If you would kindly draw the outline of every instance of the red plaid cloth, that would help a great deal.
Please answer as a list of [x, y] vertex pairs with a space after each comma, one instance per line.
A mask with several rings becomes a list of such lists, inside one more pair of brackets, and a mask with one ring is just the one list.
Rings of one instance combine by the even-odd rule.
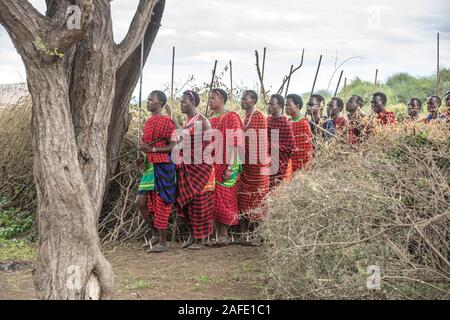
[[[239, 132], [242, 133], [243, 125], [241, 120], [238, 114], [234, 112], [226, 112], [217, 117], [214, 117], [210, 119], [212, 129], [215, 129], [221, 131], [223, 143], [221, 152], [222, 154], [222, 165], [215, 164], [216, 176], [216, 180], [223, 183], [223, 176], [227, 167], [227, 148], [230, 148], [232, 146], [242, 147], [243, 140], [242, 137], [239, 137]], [[233, 140], [234, 141], [229, 141], [226, 134], [227, 130], [238, 130]], [[214, 152], [213, 155], [218, 159], [220, 159], [221, 155], [216, 155]], [[213, 139], [214, 142], [214, 136]]]
[[179, 216], [186, 218], [188, 224], [192, 226], [193, 232], [193, 237], [196, 239], [202, 239], [207, 237], [211, 235], [213, 231], [212, 223], [213, 215], [212, 217], [213, 203], [213, 192], [201, 192], [203, 193], [196, 194], [194, 198], [186, 205], [182, 208], [177, 208], [177, 212]]
[[[226, 160], [226, 149], [232, 146], [242, 147], [242, 138], [234, 137], [233, 141], [228, 141], [226, 133], [227, 130], [242, 130], [243, 128], [242, 122], [238, 114], [234, 112], [227, 112], [217, 117], [214, 117], [210, 119], [212, 129], [218, 130], [221, 132], [223, 141], [222, 150], [222, 155], [213, 155], [220, 158], [222, 157], [223, 164], [216, 163], [214, 166], [216, 181], [223, 182], [223, 176], [228, 167]], [[220, 223], [228, 225], [234, 225], [238, 223], [237, 185], [231, 188], [227, 188], [216, 184], [214, 193], [213, 204], [213, 218]]]
[[[277, 173], [270, 176], [270, 187], [273, 188], [277, 186], [279, 182], [285, 179], [286, 172], [288, 168], [288, 163], [291, 158], [294, 147], [294, 138], [293, 133], [292, 126], [287, 117], [283, 116], [278, 118], [274, 118], [270, 116], [268, 118], [268, 125], [269, 153], [272, 157], [272, 148], [276, 151], [278, 151], [279, 163], [279, 168]], [[279, 141], [274, 141], [275, 144], [272, 147], [272, 130], [279, 130]], [[271, 158], [272, 165], [276, 160]]]
[[154, 228], [160, 230], [166, 230], [168, 227], [169, 220], [172, 209], [173, 204], [166, 204], [162, 198], [160, 197], [158, 193], [154, 191], [150, 191], [148, 194], [147, 207], [148, 205], [148, 214], [153, 216], [153, 220]]
[[[178, 194], [177, 201], [181, 207], [185, 206], [190, 201], [198, 194], [202, 193], [206, 184], [208, 183], [213, 168], [212, 164], [207, 164], [203, 158], [204, 151], [210, 143], [210, 139], [204, 142], [206, 136], [203, 132], [199, 133], [195, 133], [192, 129], [188, 131], [191, 140], [190, 149], [190, 156], [189, 163], [182, 162], [181, 164], [177, 166], [177, 180]], [[200, 142], [202, 146], [201, 154], [195, 154], [195, 146]], [[181, 150], [180, 155], [183, 156], [183, 150]]]
[[[267, 141], [267, 119], [261, 112], [255, 111], [252, 116], [246, 114], [244, 121], [245, 133], [252, 128], [256, 133], [256, 143], [247, 137], [245, 143], [245, 162], [243, 165], [243, 169], [239, 183], [238, 192], [238, 198], [239, 210], [242, 212], [246, 212], [260, 206], [263, 200], [269, 191], [269, 184], [270, 180], [268, 168]], [[259, 154], [259, 147], [262, 143], [266, 144], [266, 154], [264, 155]], [[258, 155], [257, 159], [251, 159], [253, 160], [257, 160], [257, 164], [250, 164], [249, 154]], [[259, 220], [263, 217], [254, 217], [253, 221]]]
[[295, 144], [295, 148], [292, 154], [292, 171], [295, 172], [302, 169], [312, 160], [313, 156], [312, 132], [310, 127], [309, 122], [306, 118], [304, 118], [296, 122], [292, 122], [292, 126], [294, 137]]
[[347, 121], [344, 117], [340, 116], [339, 116], [334, 120], [334, 124], [336, 128], [337, 134], [339, 131], [343, 131], [347, 126]]
[[238, 205], [237, 196], [238, 186], [236, 185], [231, 188], [224, 187], [220, 185], [216, 184], [213, 199], [213, 218], [219, 223], [231, 226], [239, 224], [238, 213]]
[[377, 114], [377, 119], [380, 125], [384, 126], [392, 124], [396, 124], [396, 120], [395, 115], [393, 112], [385, 111], [386, 112], [381, 112]]
[[[142, 139], [142, 143], [145, 144], [151, 143], [160, 139], [163, 139], [151, 145], [153, 147], [163, 147], [169, 144], [172, 139], [172, 133], [176, 130], [176, 126], [170, 117], [166, 116], [160, 116], [154, 115], [147, 120], [144, 125]], [[170, 161], [169, 154], [165, 153], [148, 153], [147, 156], [147, 160], [152, 163], [169, 163]]]

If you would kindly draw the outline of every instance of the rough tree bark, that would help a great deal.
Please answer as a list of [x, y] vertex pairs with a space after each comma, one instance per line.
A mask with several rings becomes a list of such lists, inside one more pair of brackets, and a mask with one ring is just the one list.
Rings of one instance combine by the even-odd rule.
[[[128, 126], [128, 105], [139, 75], [138, 61], [141, 41], [145, 37], [145, 58], [147, 58], [159, 28], [165, 5], [165, 0], [141, 0], [127, 34], [121, 44], [115, 44], [113, 39], [110, 0], [46, 0], [47, 11], [44, 17], [26, 0], [0, 0], [0, 23], [5, 27], [24, 63], [27, 73], [28, 88], [33, 100], [32, 128], [34, 160], [34, 172], [38, 201], [39, 253], [33, 272], [33, 279], [39, 299], [111, 299], [113, 292], [113, 272], [111, 266], [102, 254], [97, 228], [99, 216], [110, 173], [114, 171], [116, 164], [111, 160], [117, 158]], [[67, 8], [74, 3], [82, 9], [81, 30], [68, 30], [65, 25]]]

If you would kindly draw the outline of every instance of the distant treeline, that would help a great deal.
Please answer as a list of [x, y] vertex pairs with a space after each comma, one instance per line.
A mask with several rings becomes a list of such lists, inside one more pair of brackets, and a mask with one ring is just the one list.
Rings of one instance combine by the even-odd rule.
[[[346, 98], [352, 95], [358, 95], [364, 98], [367, 103], [370, 102], [373, 93], [377, 91], [382, 91], [388, 96], [388, 105], [399, 104], [406, 104], [411, 97], [418, 98], [425, 102], [426, 98], [435, 94], [436, 82], [436, 74], [428, 76], [420, 77], [415, 77], [407, 73], [397, 73], [388, 78], [385, 83], [380, 83], [375, 87], [373, 82], [364, 81], [357, 77], [349, 82], [344, 90], [342, 82], [341, 89], [338, 94], [339, 97]], [[443, 96], [446, 92], [450, 90], [450, 68], [445, 68], [441, 70], [440, 81], [440, 96]], [[332, 93], [323, 90], [315, 92], [322, 95], [328, 100]], [[310, 93], [304, 95], [305, 100]]]

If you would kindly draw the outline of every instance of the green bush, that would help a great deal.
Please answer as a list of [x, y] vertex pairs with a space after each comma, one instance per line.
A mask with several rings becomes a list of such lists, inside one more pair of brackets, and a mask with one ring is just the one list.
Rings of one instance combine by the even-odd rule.
[[[30, 233], [33, 223], [33, 217], [31, 213], [26, 211], [22, 212], [19, 209], [13, 208], [10, 209], [0, 210], [0, 240], [5, 240], [27, 235]], [[4, 198], [2, 202], [0, 198], [0, 205], [4, 203], [5, 199]]]

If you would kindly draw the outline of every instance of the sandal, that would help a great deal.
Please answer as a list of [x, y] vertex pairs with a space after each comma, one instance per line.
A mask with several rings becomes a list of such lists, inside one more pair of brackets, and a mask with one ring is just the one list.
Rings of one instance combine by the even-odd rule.
[[146, 241], [143, 245], [142, 247], [147, 248], [151, 248], [159, 243], [160, 239], [159, 237], [152, 237], [149, 242]]
[[205, 245], [204, 244], [200, 242], [201, 243], [196, 242], [198, 243], [194, 243], [190, 246], [185, 249], [188, 250], [201, 250], [205, 248]]
[[185, 249], [189, 247], [195, 243], [195, 239], [191, 236], [189, 236], [188, 240], [183, 244], [182, 248]]
[[208, 241], [205, 242], [205, 246], [212, 247], [217, 246], [218, 243], [217, 242], [216, 238], [214, 237], [212, 238]]
[[218, 246], [226, 246], [231, 244], [231, 240], [227, 237], [226, 237], [219, 239], [219, 241], [217, 243]]
[[160, 244], [158, 244], [156, 245], [152, 248], [146, 251], [148, 253], [160, 253], [168, 251], [168, 248], [167, 247]]

